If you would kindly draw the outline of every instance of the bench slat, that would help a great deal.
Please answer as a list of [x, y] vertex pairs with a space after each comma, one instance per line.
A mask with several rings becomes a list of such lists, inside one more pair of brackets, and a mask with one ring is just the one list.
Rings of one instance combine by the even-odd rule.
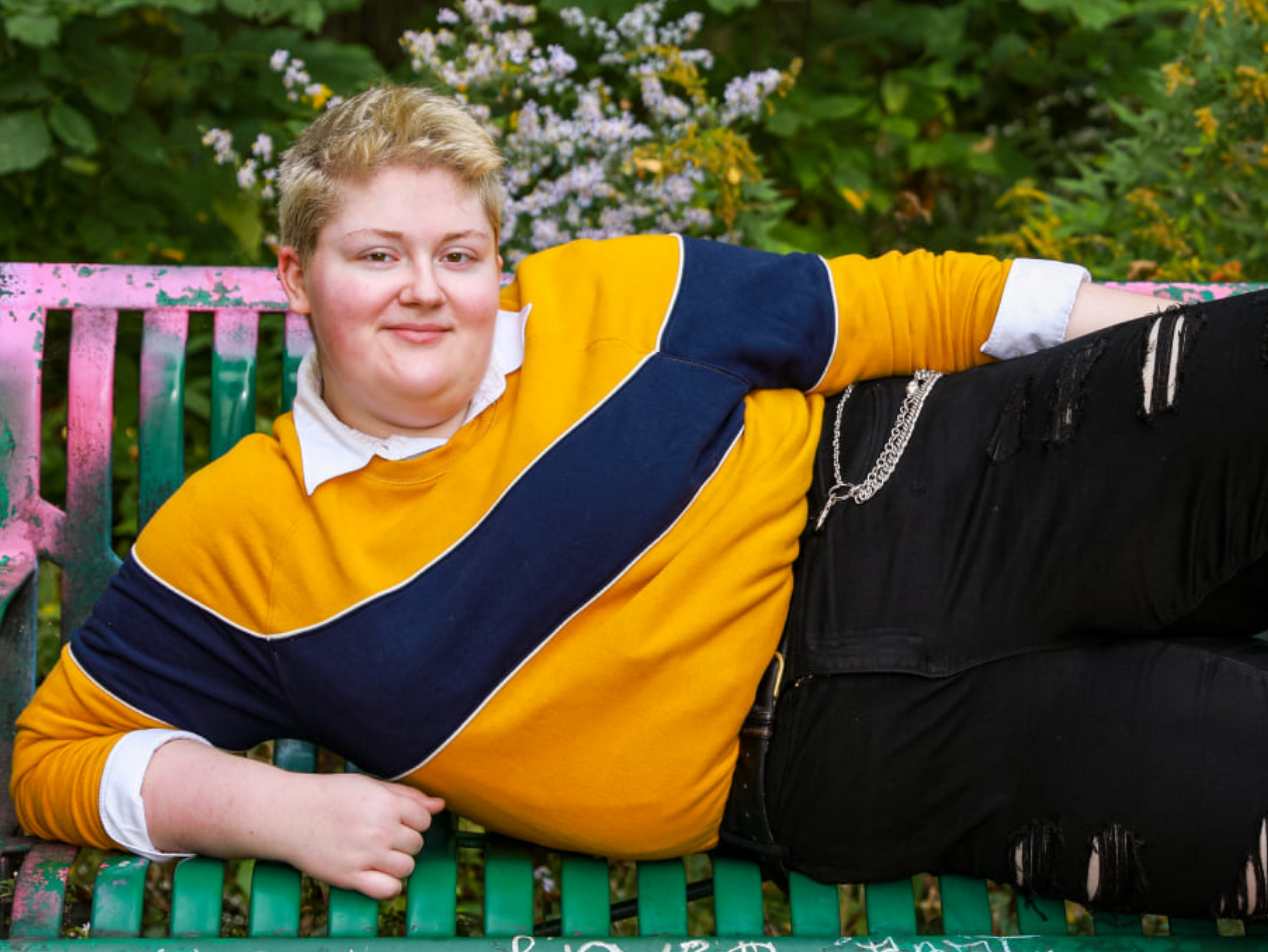
[[1093, 927], [1095, 936], [1138, 936], [1143, 935], [1142, 924], [1139, 916], [1098, 911], [1093, 916]]
[[434, 818], [431, 827], [425, 835], [424, 847], [416, 859], [416, 868], [406, 885], [406, 936], [412, 938], [436, 938], [454, 935], [456, 930], [456, 886], [457, 878], [456, 845], [451, 814], [446, 812]]
[[916, 934], [915, 902], [911, 879], [865, 884], [864, 892], [869, 934], [889, 934], [912, 935]]
[[247, 309], [230, 308], [215, 311], [212, 369], [210, 454], [213, 459], [228, 451], [242, 437], [254, 431], [256, 406], [255, 391], [255, 370], [258, 333], [258, 312]]
[[77, 851], [77, 847], [54, 843], [39, 843], [28, 852], [20, 869], [12, 901], [10, 937], [14, 939], [56, 939], [60, 934], [68, 875]]
[[684, 862], [680, 859], [639, 862], [637, 869], [637, 898], [639, 935], [646, 936], [666, 934], [687, 935], [686, 872]]
[[291, 408], [296, 390], [296, 377], [299, 364], [306, 353], [314, 347], [310, 328], [305, 318], [292, 312], [286, 312], [284, 328], [284, 345], [281, 412], [288, 412]]
[[531, 933], [533, 929], [533, 873], [531, 855], [525, 845], [499, 837], [491, 837], [486, 848], [485, 876], [484, 933], [490, 936], [511, 936]]
[[144, 312], [140, 375], [139, 428], [139, 524], [144, 525], [163, 503], [181, 484], [184, 478], [184, 381], [188, 327], [188, 312], [180, 309], [151, 309]]
[[274, 765], [281, 768], [292, 772], [313, 773], [316, 769], [316, 749], [313, 744], [300, 740], [283, 738], [275, 741], [274, 750]]
[[1168, 928], [1171, 936], [1186, 936], [1209, 937], [1219, 934], [1218, 925], [1216, 920], [1168, 917]]
[[119, 563], [111, 548], [111, 452], [113, 409], [113, 373], [118, 312], [108, 308], [79, 308], [73, 312], [68, 373], [66, 473], [66, 518], [58, 552], [67, 570], [62, 574], [62, 640], [84, 620]]
[[989, 897], [985, 881], [956, 875], [944, 875], [939, 878], [944, 932], [948, 934], [966, 934], [989, 935], [992, 931]]
[[251, 881], [251, 894], [248, 918], [248, 935], [252, 937], [279, 936], [297, 936], [299, 931], [301, 886], [299, 873], [290, 866], [273, 861], [256, 860]]
[[561, 862], [561, 918], [562, 934], [566, 936], [586, 935], [601, 936], [610, 934], [609, 871], [606, 860], [576, 855], [565, 855]]
[[728, 857], [714, 856], [713, 864], [716, 933], [720, 936], [754, 936], [763, 934], [764, 926], [762, 883], [760, 870], [756, 864]]
[[102, 861], [93, 889], [93, 899], [90, 923], [92, 937], [134, 937], [140, 935], [145, 894], [145, 882], [149, 863], [146, 859], [131, 855], [112, 855]]
[[221, 860], [204, 857], [192, 857], [178, 862], [173, 875], [170, 926], [170, 934], [174, 937], [214, 937], [220, 935], [222, 894], [225, 877], [225, 864]]
[[1016, 902], [1019, 931], [1024, 934], [1063, 936], [1068, 934], [1066, 910], [1064, 901], [1037, 897], [1029, 898], [1018, 896]]
[[841, 932], [839, 891], [836, 886], [820, 883], [795, 871], [789, 875], [789, 900], [792, 934], [798, 936], [839, 936]]
[[328, 936], [333, 937], [372, 937], [377, 935], [379, 905], [377, 901], [358, 892], [331, 887], [328, 911]]

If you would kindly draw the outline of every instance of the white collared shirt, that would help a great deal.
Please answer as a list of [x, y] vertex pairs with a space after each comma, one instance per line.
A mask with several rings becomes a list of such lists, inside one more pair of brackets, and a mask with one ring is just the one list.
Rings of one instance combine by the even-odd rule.
[[[325, 481], [362, 469], [375, 455], [387, 460], [400, 460], [419, 455], [446, 443], [448, 438], [396, 435], [378, 438], [354, 429], [335, 416], [322, 396], [321, 374], [315, 351], [310, 351], [303, 359], [297, 373], [296, 391], [292, 411], [299, 446], [306, 492], [310, 495]], [[498, 310], [489, 363], [462, 420], [463, 424], [473, 419], [495, 402], [506, 390], [506, 376], [522, 366], [524, 347], [524, 329], [531, 305], [518, 312]]]

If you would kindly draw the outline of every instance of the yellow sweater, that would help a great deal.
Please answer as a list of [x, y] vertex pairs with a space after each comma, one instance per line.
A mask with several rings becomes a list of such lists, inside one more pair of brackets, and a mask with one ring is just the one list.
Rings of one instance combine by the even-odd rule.
[[236, 750], [273, 736], [308, 737], [382, 776], [406, 779], [491, 828], [557, 847], [634, 857], [671, 856], [714, 844], [737, 749], [737, 732], [784, 622], [824, 395], [860, 379], [930, 368], [953, 372], [987, 360], [978, 351], [996, 315], [1009, 264], [977, 255], [775, 256], [713, 243], [658, 236], [575, 243], [527, 258], [502, 303], [512, 310], [530, 304], [523, 367], [508, 378], [506, 394], [441, 447], [413, 461], [374, 461], [307, 494], [290, 414], [189, 479], [142, 531], [133, 552], [18, 722], [11, 791], [23, 826], [36, 835], [109, 847], [97, 809], [102, 770], [118, 737], [135, 728], [174, 726]]

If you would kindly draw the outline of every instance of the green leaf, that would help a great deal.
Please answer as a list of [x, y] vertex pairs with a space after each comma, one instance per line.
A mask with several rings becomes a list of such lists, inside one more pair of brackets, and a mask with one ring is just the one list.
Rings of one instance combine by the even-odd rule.
[[911, 87], [894, 73], [886, 73], [881, 82], [880, 90], [882, 103], [886, 111], [892, 114], [901, 112], [909, 99]]
[[59, 101], [51, 107], [48, 118], [49, 125], [58, 138], [71, 147], [86, 154], [93, 154], [98, 149], [98, 141], [91, 122], [81, 113], [66, 103]]
[[0, 103], [29, 103], [42, 102], [50, 97], [50, 91], [46, 84], [30, 74], [16, 75], [11, 70], [0, 77]]
[[819, 119], [843, 119], [856, 115], [866, 109], [868, 105], [868, 101], [862, 97], [838, 95], [826, 95], [811, 99], [804, 105], [805, 113]]
[[723, 14], [729, 14], [741, 9], [751, 9], [757, 7], [759, 0], [707, 0], [709, 7]]
[[61, 161], [61, 165], [68, 170], [78, 175], [91, 176], [98, 174], [100, 170], [100, 165], [98, 162], [77, 156], [66, 156]]
[[38, 111], [31, 110], [0, 115], [0, 175], [32, 169], [44, 162], [52, 154], [52, 142], [43, 118]]
[[243, 251], [252, 255], [256, 254], [263, 239], [264, 229], [261, 221], [259, 203], [250, 195], [244, 192], [240, 192], [234, 195], [216, 199], [213, 203], [213, 209], [217, 217], [236, 237]]
[[96, 69], [89, 69], [81, 73], [81, 88], [85, 95], [93, 104], [108, 114], [119, 115], [126, 113], [132, 104], [135, 91], [136, 76], [126, 55], [112, 56], [113, 62], [103, 63]]
[[18, 14], [5, 17], [5, 33], [12, 39], [30, 46], [43, 48], [54, 45], [60, 38], [60, 26], [57, 17], [45, 14]]
[[1101, 30], [1132, 12], [1132, 5], [1122, 0], [1021, 0], [1022, 7], [1033, 12], [1046, 13], [1063, 13], [1082, 25], [1093, 30]]

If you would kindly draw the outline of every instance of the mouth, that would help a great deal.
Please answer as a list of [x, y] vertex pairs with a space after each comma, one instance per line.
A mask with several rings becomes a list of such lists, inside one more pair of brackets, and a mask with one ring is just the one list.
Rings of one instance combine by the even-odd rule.
[[437, 324], [396, 324], [383, 327], [397, 339], [410, 343], [423, 344], [435, 342], [450, 332], [450, 328]]

